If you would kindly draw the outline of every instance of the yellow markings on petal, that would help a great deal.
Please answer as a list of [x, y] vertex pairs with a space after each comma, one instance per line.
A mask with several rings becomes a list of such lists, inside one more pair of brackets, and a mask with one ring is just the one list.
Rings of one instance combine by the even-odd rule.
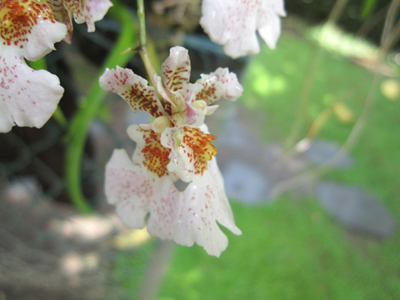
[[27, 41], [26, 35], [30, 34], [33, 27], [43, 20], [49, 20], [55, 24], [52, 6], [48, 0], [0, 0], [0, 36], [3, 40], [3, 45], [13, 45], [23, 47], [21, 43]]
[[145, 146], [141, 152], [142, 152], [144, 156], [144, 160], [143, 164], [149, 171], [154, 173], [161, 177], [168, 174], [167, 166], [170, 161], [169, 156], [171, 149], [165, 147], [161, 145], [160, 139], [160, 135], [152, 130], [145, 130], [141, 128], [139, 129], [143, 134], [143, 138], [145, 142]]
[[[193, 163], [195, 169], [194, 173], [202, 175], [207, 168], [207, 161], [211, 160], [213, 156], [217, 155], [217, 149], [209, 142], [217, 138], [213, 135], [204, 133], [199, 129], [186, 126], [184, 128], [184, 134], [181, 142], [179, 145], [183, 150], [185, 154], [189, 157], [191, 163]], [[188, 151], [188, 147], [193, 151]]]

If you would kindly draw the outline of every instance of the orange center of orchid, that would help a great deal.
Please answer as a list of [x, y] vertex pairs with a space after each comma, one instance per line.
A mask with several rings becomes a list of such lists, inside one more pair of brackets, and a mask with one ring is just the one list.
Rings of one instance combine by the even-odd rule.
[[145, 130], [141, 129], [145, 143], [145, 146], [142, 151], [144, 155], [144, 166], [150, 171], [157, 174], [160, 178], [164, 175], [168, 174], [167, 166], [170, 161], [169, 156], [171, 149], [165, 147], [161, 145], [160, 138], [160, 134], [155, 133], [153, 130]]
[[31, 33], [33, 27], [43, 20], [49, 20], [54, 23], [55, 22], [52, 7], [48, 0], [0, 0], [0, 36], [3, 40], [3, 45], [12, 45], [23, 47], [22, 43], [28, 41], [26, 36]]
[[[199, 129], [186, 126], [183, 129], [184, 133], [183, 137], [178, 146], [189, 159], [189, 163], [194, 165], [194, 174], [198, 175], [202, 175], [207, 168], [207, 161], [211, 160], [217, 153], [216, 148], [209, 142], [217, 138], [213, 135], [204, 133]], [[168, 174], [167, 166], [170, 161], [169, 156], [171, 151], [172, 150], [161, 145], [160, 138], [161, 134], [155, 132], [152, 130], [139, 129], [143, 134], [143, 138], [145, 142], [145, 145], [142, 151], [144, 158], [143, 164], [149, 171], [154, 173], [161, 177]]]

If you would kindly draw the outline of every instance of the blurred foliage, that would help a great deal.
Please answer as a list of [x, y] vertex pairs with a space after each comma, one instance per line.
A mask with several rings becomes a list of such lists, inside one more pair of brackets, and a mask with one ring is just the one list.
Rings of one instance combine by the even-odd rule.
[[[360, 31], [366, 37], [375, 43], [379, 43], [387, 10], [392, 0], [381, 0], [377, 1], [371, 0], [349, 0], [338, 22], [339, 26], [350, 32], [355, 33], [359, 32], [360, 28], [367, 22], [374, 24], [368, 29]], [[289, 16], [293, 16], [295, 15], [305, 20], [310, 24], [319, 24], [326, 21], [336, 1], [337, 0], [326, 0], [322, 1], [318, 0], [294, 0], [292, 1], [285, 1], [285, 6]]]

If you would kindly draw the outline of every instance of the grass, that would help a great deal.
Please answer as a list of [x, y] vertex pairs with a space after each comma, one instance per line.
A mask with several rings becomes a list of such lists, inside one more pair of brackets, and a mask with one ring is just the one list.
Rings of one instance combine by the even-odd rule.
[[[236, 223], [243, 233], [239, 238], [226, 231], [230, 245], [219, 259], [208, 256], [202, 248], [196, 246], [189, 248], [178, 246], [157, 300], [236, 299], [361, 299], [400, 299], [400, 235], [398, 231], [390, 238], [381, 242], [363, 237], [354, 236], [333, 220], [320, 206], [316, 199], [295, 199], [283, 197], [270, 205], [251, 207], [232, 202]], [[283, 34], [275, 51], [264, 48], [251, 62], [244, 80], [245, 93], [239, 102], [247, 109], [254, 112], [263, 111], [267, 115], [261, 124], [250, 124], [263, 128], [260, 138], [267, 143], [272, 140], [284, 141], [288, 135], [296, 112], [305, 77], [314, 57], [318, 57], [319, 63], [311, 83], [309, 102], [300, 132], [304, 136], [308, 127], [323, 110], [336, 101], [342, 101], [355, 117], [359, 117], [373, 74], [337, 54], [320, 51], [309, 41]], [[400, 103], [387, 100], [378, 90], [376, 95], [375, 106], [364, 133], [352, 152], [355, 162], [354, 169], [343, 171], [330, 171], [323, 178], [363, 187], [378, 196], [399, 220], [400, 214], [400, 183], [398, 175], [400, 164]], [[343, 143], [350, 131], [353, 124], [343, 123], [333, 116], [322, 128], [319, 138]]]

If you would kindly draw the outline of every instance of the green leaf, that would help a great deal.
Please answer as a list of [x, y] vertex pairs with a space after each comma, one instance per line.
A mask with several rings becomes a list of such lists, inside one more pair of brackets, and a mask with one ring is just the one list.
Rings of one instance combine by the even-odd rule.
[[81, 178], [80, 167], [85, 143], [89, 127], [92, 121], [98, 114], [107, 91], [101, 89], [98, 82], [98, 78], [103, 74], [106, 68], [114, 68], [118, 65], [124, 67], [128, 62], [131, 57], [132, 53], [124, 53], [126, 49], [130, 48], [134, 43], [136, 35], [134, 21], [134, 17], [130, 14], [129, 10], [117, 1], [113, 0], [113, 6], [110, 10], [110, 14], [122, 24], [122, 30], [114, 47], [100, 70], [100, 73], [96, 76], [96, 80], [90, 90], [82, 106], [72, 121], [68, 134], [68, 144], [66, 160], [66, 178], [69, 193], [76, 208], [83, 213], [90, 213], [93, 211], [87, 202], [83, 194], [81, 186]]

